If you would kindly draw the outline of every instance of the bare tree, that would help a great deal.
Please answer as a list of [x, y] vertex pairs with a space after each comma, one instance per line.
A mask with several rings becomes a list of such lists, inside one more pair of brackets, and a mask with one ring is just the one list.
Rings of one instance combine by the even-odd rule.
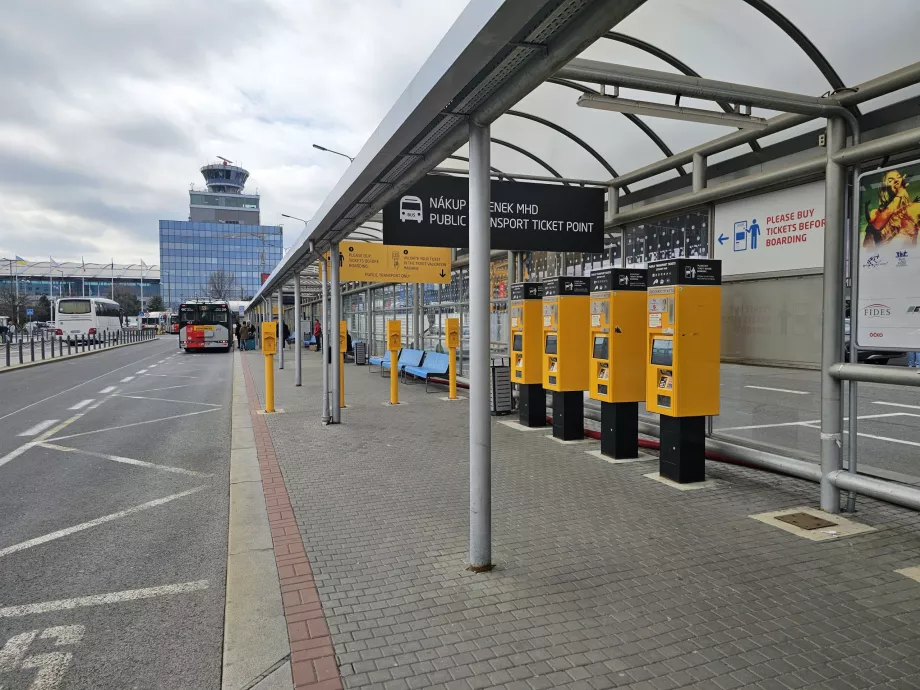
[[228, 300], [232, 298], [232, 294], [236, 284], [236, 276], [228, 271], [222, 270], [218, 270], [211, 273], [208, 278], [207, 284], [203, 289], [204, 293], [211, 299], [217, 299]]
[[25, 294], [21, 291], [17, 292], [14, 288], [7, 288], [0, 291], [0, 315], [9, 317], [12, 323], [18, 324], [25, 320], [26, 312], [26, 308], [31, 306], [32, 300], [31, 296]]

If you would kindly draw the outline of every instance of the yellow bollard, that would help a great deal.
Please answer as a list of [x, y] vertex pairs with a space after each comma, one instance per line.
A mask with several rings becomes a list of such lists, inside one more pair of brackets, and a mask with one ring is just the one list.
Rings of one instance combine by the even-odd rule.
[[340, 374], [339, 378], [340, 396], [340, 408], [346, 408], [345, 399], [345, 387], [344, 358], [344, 354], [340, 354]]
[[452, 346], [449, 350], [450, 356], [449, 379], [449, 398], [453, 400], [457, 399], [456, 360], [457, 349]]
[[457, 385], [456, 378], [457, 360], [456, 356], [460, 341], [460, 331], [459, 318], [446, 318], [446, 344], [450, 353], [449, 382], [449, 400], [457, 400]]
[[262, 341], [262, 348], [265, 364], [265, 413], [271, 413], [275, 412], [274, 403], [274, 369], [272, 359], [277, 349], [277, 344], [276, 327], [274, 322], [262, 323], [261, 331]]
[[391, 320], [387, 322], [387, 343], [390, 354], [391, 369], [390, 384], [390, 397], [389, 404], [394, 405], [399, 404], [398, 395], [398, 361], [401, 342], [401, 322], [398, 320]]

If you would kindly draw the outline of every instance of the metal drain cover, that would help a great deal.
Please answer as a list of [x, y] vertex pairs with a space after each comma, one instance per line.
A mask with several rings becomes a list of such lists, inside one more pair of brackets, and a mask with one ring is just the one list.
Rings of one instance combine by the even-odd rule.
[[803, 512], [799, 512], [775, 517], [778, 520], [787, 523], [804, 530], [812, 530], [836, 526], [837, 523]]

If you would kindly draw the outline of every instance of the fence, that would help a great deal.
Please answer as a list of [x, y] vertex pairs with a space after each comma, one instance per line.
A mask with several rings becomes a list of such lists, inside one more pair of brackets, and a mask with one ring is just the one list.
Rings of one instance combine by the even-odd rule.
[[142, 330], [125, 330], [113, 332], [104, 332], [98, 335], [89, 336], [85, 334], [75, 338], [55, 335], [45, 330], [33, 335], [20, 333], [0, 335], [0, 346], [3, 352], [0, 367], [11, 367], [36, 362], [70, 356], [89, 351], [108, 349], [113, 347], [155, 339], [157, 333], [151, 329]]

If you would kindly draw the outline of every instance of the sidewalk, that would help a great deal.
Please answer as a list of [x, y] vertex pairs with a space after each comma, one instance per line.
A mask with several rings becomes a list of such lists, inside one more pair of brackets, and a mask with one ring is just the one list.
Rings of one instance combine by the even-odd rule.
[[[694, 491], [679, 491], [642, 476], [657, 471], [657, 461], [614, 465], [585, 454], [599, 443], [561, 445], [538, 431], [517, 432], [493, 419], [493, 573], [473, 574], [464, 569], [468, 536], [468, 403], [442, 401], [447, 392], [425, 394], [423, 386], [400, 385], [400, 407], [386, 406], [389, 381], [363, 367], [346, 365], [346, 404], [341, 425], [321, 427], [320, 355], [304, 351], [303, 388], [293, 388], [294, 363], [289, 349], [283, 371], [276, 371], [276, 406], [285, 412], [264, 416], [318, 590], [345, 688], [632, 688], [636, 690], [760, 688], [920, 688], [920, 582], [896, 571], [920, 566], [920, 515], [863, 498], [854, 519], [875, 531], [816, 543], [753, 519], [749, 515], [815, 505], [813, 484], [730, 465], [708, 463], [707, 472], [716, 485]], [[244, 357], [261, 400], [263, 393], [263, 357], [257, 352]]]

